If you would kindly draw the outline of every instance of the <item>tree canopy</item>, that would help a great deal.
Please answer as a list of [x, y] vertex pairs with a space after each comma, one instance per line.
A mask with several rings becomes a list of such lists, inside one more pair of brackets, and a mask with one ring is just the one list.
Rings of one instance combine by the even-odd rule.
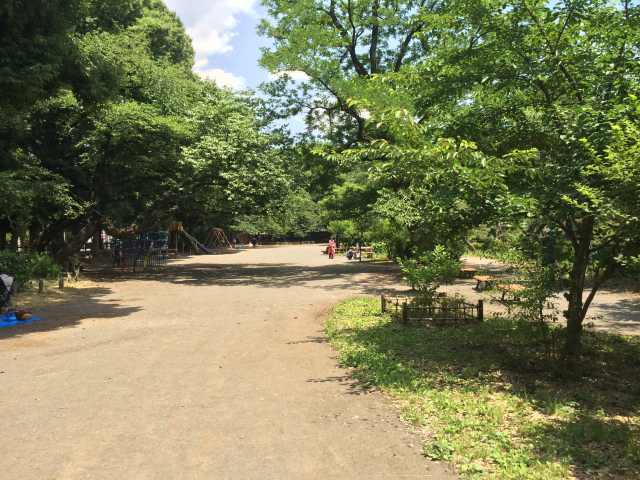
[[[604, 282], [633, 262], [640, 251], [637, 167], [640, 9], [638, 2], [591, 0], [569, 1], [524, 0], [512, 1], [323, 1], [287, 2], [264, 0], [271, 16], [261, 29], [275, 44], [263, 54], [262, 62], [274, 72], [303, 71], [308, 79], [296, 84], [284, 74], [265, 88], [284, 114], [306, 111], [310, 128], [324, 133], [319, 142], [327, 170], [337, 165], [336, 185], [325, 202], [334, 222], [367, 219], [359, 228], [371, 239], [383, 240], [399, 256], [425, 255], [440, 243], [461, 254], [474, 227], [503, 223], [523, 232], [524, 255], [553, 263], [558, 280], [566, 283], [568, 333], [566, 349], [569, 354], [579, 351], [581, 327], [591, 301]], [[340, 201], [346, 190], [368, 192], [357, 216]]]
[[162, 2], [153, 0], [123, 0], [109, 3], [86, 0], [74, 2], [30, 2], [28, 8], [21, 8], [22, 2], [9, 2], [0, 9], [0, 23], [9, 27], [1, 35], [3, 101], [0, 125], [3, 131], [0, 170], [4, 207], [0, 213], [0, 242], [4, 243], [9, 232], [31, 249], [49, 251], [62, 260], [76, 251], [91, 235], [102, 229], [165, 228], [174, 220], [205, 229], [215, 226], [229, 227], [241, 215], [259, 214], [289, 195], [292, 174], [283, 154], [286, 147], [279, 135], [267, 133], [251, 98], [219, 88], [192, 73], [195, 52], [181, 22]]

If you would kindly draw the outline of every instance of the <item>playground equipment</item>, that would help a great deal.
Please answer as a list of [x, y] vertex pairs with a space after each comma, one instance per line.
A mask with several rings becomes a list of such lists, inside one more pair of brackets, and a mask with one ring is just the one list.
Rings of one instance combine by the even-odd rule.
[[205, 243], [200, 242], [200, 241], [184, 229], [182, 222], [175, 222], [170, 228], [172, 239], [172, 244], [175, 248], [176, 253], [179, 249], [178, 245], [180, 236], [181, 237], [186, 240], [188, 244], [192, 247], [193, 251], [197, 253], [211, 254], [220, 249], [233, 248], [226, 235], [223, 229], [214, 227], [210, 229]]
[[210, 249], [229, 248], [233, 248], [225, 233], [223, 229], [213, 227], [209, 232], [206, 245]]
[[139, 269], [154, 269], [167, 263], [168, 257], [169, 232], [164, 231], [160, 232], [143, 233], [133, 238], [120, 239], [116, 238], [113, 241], [113, 266], [119, 268], [135, 272]]

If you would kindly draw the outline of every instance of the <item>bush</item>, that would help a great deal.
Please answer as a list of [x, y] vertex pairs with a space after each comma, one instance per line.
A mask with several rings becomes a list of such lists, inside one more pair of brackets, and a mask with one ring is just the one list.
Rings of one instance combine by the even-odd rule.
[[38, 279], [54, 279], [59, 277], [61, 273], [61, 268], [48, 254], [31, 254], [31, 278]]
[[58, 277], [61, 271], [60, 267], [56, 264], [52, 258], [45, 254], [40, 254], [18, 253], [11, 251], [0, 251], [0, 272], [13, 276], [19, 284], [24, 284], [33, 279], [52, 279]]
[[443, 247], [442, 245], [437, 245], [434, 250], [418, 259], [409, 259], [407, 260], [397, 259], [405, 279], [410, 284], [413, 289], [418, 291], [422, 295], [429, 297], [434, 295], [440, 284], [453, 281], [457, 276], [461, 267], [461, 261]]

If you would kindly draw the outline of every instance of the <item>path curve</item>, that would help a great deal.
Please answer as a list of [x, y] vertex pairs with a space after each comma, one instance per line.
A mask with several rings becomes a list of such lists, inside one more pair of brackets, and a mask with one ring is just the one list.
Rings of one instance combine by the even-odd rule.
[[428, 462], [420, 453], [420, 439], [397, 419], [397, 410], [379, 393], [362, 391], [336, 363], [335, 356], [322, 334], [322, 321], [330, 305], [350, 295], [377, 292], [396, 281], [383, 266], [351, 263], [339, 258], [332, 264], [315, 245], [250, 250], [234, 254], [196, 257], [176, 262], [160, 273], [144, 274], [135, 279], [113, 278], [88, 291], [89, 296], [72, 304], [53, 305], [43, 312], [47, 321], [0, 334], [0, 422], [3, 444], [2, 479], [17, 479], [353, 479], [454, 478], [443, 466]]

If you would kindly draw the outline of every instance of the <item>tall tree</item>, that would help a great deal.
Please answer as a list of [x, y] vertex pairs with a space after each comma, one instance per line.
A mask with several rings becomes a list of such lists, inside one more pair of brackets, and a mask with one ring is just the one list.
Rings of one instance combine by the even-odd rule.
[[522, 211], [542, 227], [562, 232], [569, 247], [567, 330], [566, 353], [572, 356], [579, 352], [583, 320], [597, 291], [620, 266], [621, 256], [638, 252], [639, 212], [637, 202], [629, 200], [640, 195], [640, 184], [629, 181], [611, 181], [625, 169], [632, 180], [637, 169], [629, 162], [637, 148], [638, 90], [640, 86], [639, 50], [640, 46], [640, 9], [637, 2], [589, 0], [548, 2], [543, 0], [518, 0], [505, 5], [502, 1], [475, 2], [461, 1], [453, 3], [457, 15], [442, 25], [443, 46], [417, 70], [420, 80], [412, 84], [421, 120], [427, 128], [446, 136], [457, 136], [473, 140], [487, 153], [504, 157], [511, 192], [519, 197]]
[[271, 92], [284, 97], [295, 96], [298, 100], [293, 106], [300, 111], [306, 109], [325, 121], [340, 122], [353, 127], [355, 139], [362, 140], [365, 136], [366, 112], [353, 108], [348, 99], [358, 96], [370, 76], [389, 72], [398, 72], [406, 64], [419, 60], [429, 48], [428, 13], [439, 12], [444, 2], [440, 0], [303, 0], [295, 2], [284, 0], [262, 0], [271, 18], [262, 22], [260, 32], [274, 41], [273, 47], [263, 52], [262, 64], [274, 73], [292, 71], [306, 73], [308, 85], [296, 91], [283, 85]]

